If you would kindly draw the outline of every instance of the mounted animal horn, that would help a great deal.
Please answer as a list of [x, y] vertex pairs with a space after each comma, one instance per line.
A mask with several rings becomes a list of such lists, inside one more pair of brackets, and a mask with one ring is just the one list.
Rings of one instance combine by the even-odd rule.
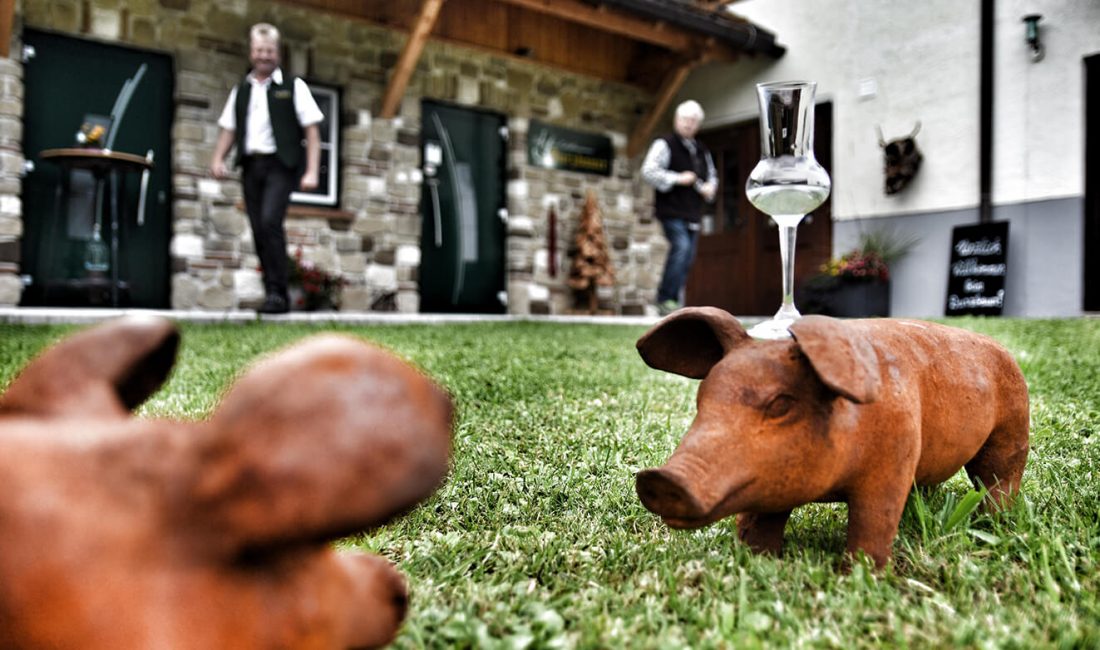
[[909, 183], [919, 170], [923, 157], [916, 144], [915, 138], [921, 127], [921, 122], [917, 121], [911, 133], [907, 136], [886, 142], [883, 136], [881, 128], [876, 126], [879, 144], [884, 152], [885, 192], [888, 196], [897, 193]]

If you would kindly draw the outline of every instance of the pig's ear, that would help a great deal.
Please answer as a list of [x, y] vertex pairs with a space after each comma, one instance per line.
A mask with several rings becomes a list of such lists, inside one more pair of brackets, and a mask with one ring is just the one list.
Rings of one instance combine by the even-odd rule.
[[0, 398], [0, 412], [46, 415], [77, 415], [83, 417], [122, 416], [139, 405], [163, 384], [174, 364], [180, 336], [170, 320], [143, 315], [120, 318], [70, 336], [45, 351], [28, 365]]
[[442, 481], [449, 464], [453, 405], [448, 395], [428, 378], [389, 353], [347, 336], [324, 335], [310, 338], [257, 364], [230, 389], [215, 414], [196, 434], [199, 456], [193, 482], [177, 496], [186, 523], [213, 548], [233, 556], [261, 553], [302, 544], [318, 543], [380, 525], [430, 495]]
[[644, 361], [653, 368], [697, 379], [705, 378], [712, 367], [722, 359], [728, 351], [749, 339], [745, 330], [738, 320], [726, 311], [711, 307], [688, 307], [676, 311], [657, 323], [638, 340], [636, 346]]
[[821, 381], [832, 390], [857, 403], [867, 403], [877, 400], [881, 385], [878, 357], [873, 347], [863, 334], [839, 319], [812, 315], [801, 318], [790, 327], [790, 331]]

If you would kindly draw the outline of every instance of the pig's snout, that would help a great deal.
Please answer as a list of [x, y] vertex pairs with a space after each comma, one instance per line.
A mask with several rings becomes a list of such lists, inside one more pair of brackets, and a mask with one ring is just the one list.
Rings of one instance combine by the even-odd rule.
[[673, 526], [678, 522], [686, 524], [691, 520], [698, 520], [707, 514], [706, 509], [684, 484], [683, 479], [676, 474], [664, 468], [657, 468], [640, 471], [636, 477], [636, 491], [644, 506], [649, 510], [660, 516]]

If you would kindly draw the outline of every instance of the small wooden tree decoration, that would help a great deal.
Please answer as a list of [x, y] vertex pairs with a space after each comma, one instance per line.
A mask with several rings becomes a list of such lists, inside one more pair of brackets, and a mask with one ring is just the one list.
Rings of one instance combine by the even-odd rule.
[[598, 306], [597, 288], [601, 286], [612, 286], [614, 282], [614, 271], [612, 267], [600, 211], [594, 193], [589, 190], [574, 239], [572, 250], [572, 262], [567, 283], [579, 296], [587, 296], [588, 313], [595, 314]]

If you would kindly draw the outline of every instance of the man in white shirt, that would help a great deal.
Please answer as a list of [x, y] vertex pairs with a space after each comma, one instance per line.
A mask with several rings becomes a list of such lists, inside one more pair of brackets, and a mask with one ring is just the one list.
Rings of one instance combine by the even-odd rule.
[[[308, 191], [317, 187], [320, 157], [319, 124], [324, 117], [303, 80], [295, 78], [287, 85], [280, 67], [279, 31], [271, 24], [259, 23], [250, 29], [250, 61], [253, 69], [230, 93], [218, 123], [221, 128], [209, 169], [215, 178], [222, 179], [230, 175], [225, 159], [231, 147], [236, 146], [236, 162], [242, 169], [242, 189], [263, 276], [266, 298], [259, 311], [263, 313], [284, 313], [289, 311], [287, 291], [288, 261], [284, 222], [291, 192], [297, 187]], [[302, 147], [303, 136], [306, 144], [304, 153]]]

